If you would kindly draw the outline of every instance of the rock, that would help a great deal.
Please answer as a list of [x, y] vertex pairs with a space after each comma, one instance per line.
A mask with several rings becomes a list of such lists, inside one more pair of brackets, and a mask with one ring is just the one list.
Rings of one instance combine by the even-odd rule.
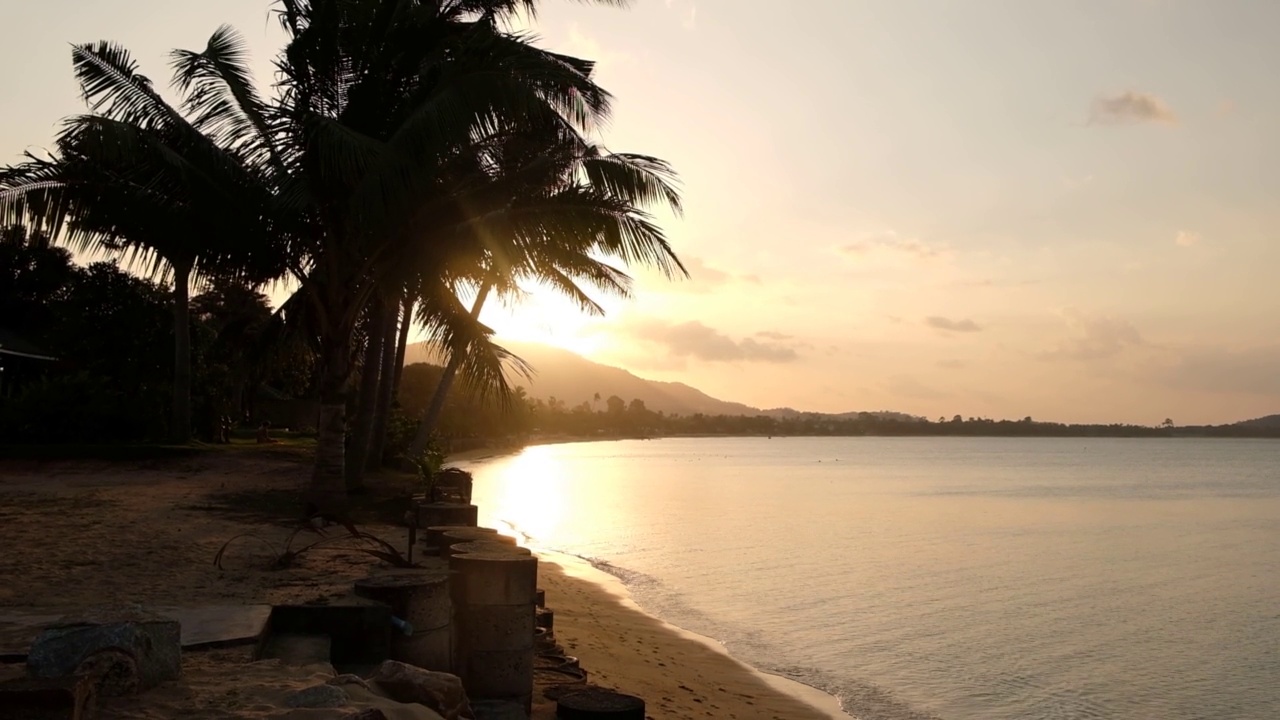
[[288, 695], [284, 701], [287, 706], [293, 708], [330, 708], [341, 707], [349, 702], [349, 695], [340, 687], [328, 684], [323, 684], [306, 688]]
[[342, 720], [388, 720], [387, 716], [379, 708], [371, 708], [359, 711], [346, 716]]
[[446, 673], [430, 671], [400, 662], [388, 660], [384, 662], [369, 679], [384, 696], [401, 703], [418, 703], [438, 713], [447, 720], [475, 720], [461, 681], [457, 676]]
[[327, 681], [327, 684], [336, 686], [351, 685], [355, 685], [369, 691], [371, 689], [365, 679], [357, 675], [349, 674], [341, 674], [334, 677]]
[[31, 645], [27, 660], [28, 675], [35, 678], [61, 678], [80, 672], [93, 675], [97, 680], [99, 692], [104, 695], [125, 695], [145, 690], [167, 681], [178, 680], [181, 672], [180, 625], [176, 620], [133, 608], [101, 610], [77, 618], [65, 618], [42, 632]]

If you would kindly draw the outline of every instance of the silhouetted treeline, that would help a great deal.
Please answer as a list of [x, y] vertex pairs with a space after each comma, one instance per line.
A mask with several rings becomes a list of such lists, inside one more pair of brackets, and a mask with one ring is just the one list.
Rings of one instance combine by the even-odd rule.
[[582, 436], [639, 436], [644, 437], [716, 435], [725, 436], [933, 436], [1058, 437], [1199, 437], [1280, 438], [1280, 428], [1249, 425], [1197, 426], [1178, 427], [1168, 420], [1156, 426], [1125, 424], [1070, 424], [1036, 421], [1031, 418], [1008, 420], [954, 416], [949, 419], [906, 418], [875, 413], [864, 413], [854, 416], [801, 413], [785, 417], [708, 415], [701, 414], [681, 415], [650, 411], [640, 400], [625, 401], [615, 396], [602, 400], [597, 397], [571, 406], [556, 399], [528, 401], [527, 421], [531, 432], [536, 434]]

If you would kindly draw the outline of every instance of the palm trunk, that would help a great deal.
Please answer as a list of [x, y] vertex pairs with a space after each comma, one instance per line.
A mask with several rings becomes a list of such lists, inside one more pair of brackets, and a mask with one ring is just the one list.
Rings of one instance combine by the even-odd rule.
[[[421, 457], [438, 422], [448, 393], [454, 381], [457, 372], [466, 355], [467, 348], [454, 348], [430, 404], [424, 414], [409, 450], [409, 458], [417, 458]], [[485, 284], [475, 299], [470, 316], [473, 321], [477, 319], [491, 289], [491, 285]]]
[[337, 519], [346, 517], [348, 498], [344, 479], [346, 390], [349, 371], [349, 336], [345, 341], [327, 337], [322, 343], [318, 376], [320, 395], [320, 406], [317, 421], [317, 443], [313, 473], [305, 498], [308, 516], [321, 515]]
[[376, 470], [382, 466], [390, 410], [395, 393], [395, 380], [396, 376], [394, 364], [397, 356], [397, 331], [398, 309], [395, 305], [389, 305], [385, 312], [383, 331], [382, 363], [373, 428], [366, 465], [366, 470]]
[[408, 338], [412, 327], [413, 312], [415, 303], [412, 296], [406, 296], [403, 309], [404, 319], [400, 329], [396, 354], [394, 372], [393, 397], [398, 395], [406, 355]]
[[174, 343], [174, 364], [172, 409], [170, 439], [174, 444], [187, 444], [191, 439], [191, 346], [189, 312], [189, 285], [191, 266], [190, 262], [174, 262], [173, 267], [174, 278], [173, 301]]
[[385, 330], [381, 304], [370, 307], [368, 311], [368, 336], [361, 371], [361, 379], [357, 404], [355, 427], [346, 459], [345, 472], [345, 482], [348, 493], [363, 492], [363, 476], [373, 430], [378, 396]]

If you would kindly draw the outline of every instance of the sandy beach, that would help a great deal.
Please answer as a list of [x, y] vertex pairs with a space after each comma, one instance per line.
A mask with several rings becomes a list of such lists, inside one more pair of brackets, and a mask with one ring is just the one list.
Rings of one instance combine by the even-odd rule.
[[[309, 471], [303, 455], [285, 448], [239, 448], [203, 454], [190, 459], [137, 463], [0, 461], [0, 578], [0, 612], [20, 611], [59, 614], [111, 603], [171, 605], [302, 602], [348, 594], [352, 580], [375, 568], [377, 561], [352, 550], [336, 548], [305, 556], [295, 568], [268, 571], [269, 544], [284, 541], [294, 497]], [[731, 658], [713, 642], [683, 632], [638, 610], [618, 582], [573, 559], [544, 558], [539, 581], [556, 616], [556, 638], [588, 671], [592, 682], [644, 697], [652, 718], [829, 718], [838, 712], [833, 699], [798, 685], [762, 675]], [[329, 667], [283, 667], [274, 661], [251, 663], [247, 648], [185, 653], [183, 680], [134, 698], [106, 702], [99, 717], [151, 720], [181, 716], [189, 719], [305, 717], [281, 707], [280, 700], [289, 692], [325, 681]], [[383, 479], [356, 519], [364, 528], [403, 546], [406, 531], [385, 521], [395, 515], [394, 487], [402, 478]], [[212, 558], [226, 540], [242, 532], [261, 537], [240, 539], [228, 550], [224, 571], [213, 566]], [[342, 711], [307, 710], [305, 716], [317, 720], [342, 717]], [[0, 679], [22, 673], [21, 665], [0, 665]], [[543, 700], [534, 716], [552, 718], [554, 704]], [[356, 700], [351, 707], [374, 707], [375, 699]]]

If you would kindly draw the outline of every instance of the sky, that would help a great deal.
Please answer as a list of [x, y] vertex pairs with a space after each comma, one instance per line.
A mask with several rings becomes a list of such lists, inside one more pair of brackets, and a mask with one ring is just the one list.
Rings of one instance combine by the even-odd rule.
[[[821, 411], [892, 410], [934, 417], [961, 415], [1087, 422], [1218, 424], [1280, 411], [1280, 242], [1280, 86], [1272, 75], [1280, 63], [1280, 3], [1268, 0], [819, 0], [794, 5], [758, 0], [637, 0], [626, 10], [546, 0], [533, 28], [546, 47], [598, 60], [598, 80], [615, 95], [613, 119], [600, 138], [611, 150], [646, 153], [671, 161], [681, 176], [686, 213], [661, 222], [693, 279], [674, 283], [641, 268], [631, 299], [604, 298], [605, 318], [583, 317], [560, 299], [535, 290], [518, 305], [488, 307], [483, 317], [502, 337], [556, 344], [649, 378], [685, 382], [715, 396], [759, 406]], [[0, 160], [48, 145], [59, 119], [79, 111], [67, 43], [112, 38], [133, 50], [150, 76], [165, 79], [170, 48], [199, 48], [218, 24], [229, 23], [248, 36], [264, 84], [282, 37], [263, 0], [0, 0]]]

